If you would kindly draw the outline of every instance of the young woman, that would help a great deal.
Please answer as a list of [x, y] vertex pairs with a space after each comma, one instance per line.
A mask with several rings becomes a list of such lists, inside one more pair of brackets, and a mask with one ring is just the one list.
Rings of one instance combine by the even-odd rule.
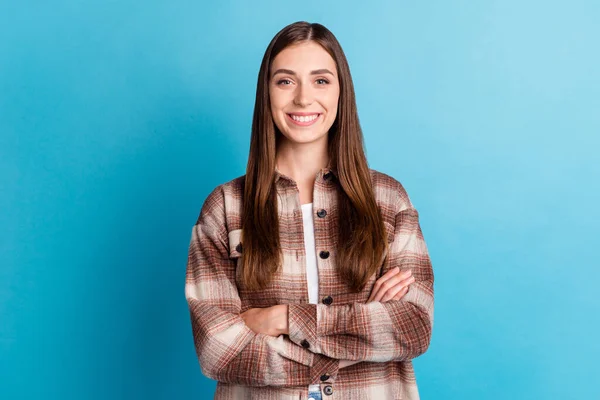
[[346, 57], [334, 35], [319, 23], [296, 22], [277, 33], [266, 50], [259, 73], [248, 164], [246, 174], [216, 187], [206, 198], [192, 232], [187, 268], [185, 293], [189, 306], [195, 346], [203, 374], [218, 381], [215, 399], [328, 399], [419, 399], [412, 361], [429, 347], [433, 323], [433, 271], [417, 213], [401, 183], [390, 176], [367, 167], [352, 81]]

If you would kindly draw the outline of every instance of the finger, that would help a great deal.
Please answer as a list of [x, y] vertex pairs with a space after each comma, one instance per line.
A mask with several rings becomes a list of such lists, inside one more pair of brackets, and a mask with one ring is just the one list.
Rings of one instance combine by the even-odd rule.
[[373, 301], [381, 301], [386, 292], [395, 286], [400, 282], [405, 279], [411, 276], [411, 272], [412, 271], [408, 270], [401, 273], [396, 274], [381, 283], [377, 282], [376, 285], [379, 283], [379, 287], [375, 291], [375, 293], [373, 297]]
[[378, 277], [378, 281], [382, 281], [381, 282], [385, 281], [400, 272], [400, 271], [399, 267], [395, 267], [387, 271], [379, 278]]
[[386, 272], [386, 273], [379, 278], [377, 279], [376, 283], [375, 283], [368, 300], [366, 301], [368, 302], [373, 301], [375, 296], [379, 290], [381, 284], [399, 272], [399, 268], [395, 267]]
[[389, 280], [399, 275], [403, 275], [410, 274], [410, 270], [406, 270], [399, 274], [400, 270], [398, 266], [388, 271], [381, 277], [377, 280], [372, 291], [371, 295], [370, 300], [374, 301], [378, 301], [385, 291], [386, 286], [391, 288], [391, 285], [385, 283], [389, 281]]
[[409, 286], [405, 286], [392, 298], [395, 300], [399, 300], [407, 294], [409, 290]]
[[401, 281], [397, 282], [395, 286], [388, 289], [387, 291], [381, 299], [382, 302], [390, 300], [395, 297], [397, 293], [405, 287], [407, 287], [416, 280], [411, 276]]
[[396, 294], [393, 298], [393, 300], [401, 300], [407, 293], [410, 287], [406, 286]]
[[414, 277], [410, 276], [412, 277], [406, 278], [408, 279], [403, 280], [393, 287], [388, 290], [381, 300], [383, 302], [387, 301], [391, 299], [399, 292], [405, 288], [408, 288], [409, 285], [414, 282]]
[[400, 291], [393, 296], [393, 299], [399, 299], [403, 297], [410, 291], [411, 285], [414, 281], [411, 282], [411, 283], [404, 285]]
[[381, 298], [380, 302], [385, 302], [390, 300], [395, 297], [397, 293], [406, 288], [406, 286], [398, 285], [396, 287], [392, 288], [386, 292], [386, 294]]

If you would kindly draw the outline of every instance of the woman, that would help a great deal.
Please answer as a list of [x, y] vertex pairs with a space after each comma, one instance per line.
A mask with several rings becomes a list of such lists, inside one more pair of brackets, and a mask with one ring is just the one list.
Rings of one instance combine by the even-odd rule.
[[396, 179], [367, 167], [348, 62], [335, 36], [321, 25], [298, 22], [285, 27], [272, 40], [265, 53], [259, 73], [247, 173], [217, 187], [207, 196], [192, 232], [187, 269], [185, 293], [189, 306], [197, 355], [204, 375], [218, 381], [215, 399], [415, 399], [419, 397], [411, 360], [425, 352], [429, 345], [433, 323], [433, 272], [419, 223], [418, 214], [402, 185]]

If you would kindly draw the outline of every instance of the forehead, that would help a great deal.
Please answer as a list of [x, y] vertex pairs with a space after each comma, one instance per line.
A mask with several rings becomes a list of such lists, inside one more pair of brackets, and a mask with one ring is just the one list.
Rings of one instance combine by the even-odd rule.
[[286, 68], [291, 69], [299, 73], [307, 72], [314, 69], [327, 68], [335, 73], [336, 69], [336, 64], [334, 60], [326, 50], [317, 43], [311, 41], [292, 45], [287, 47], [276, 56], [273, 61], [271, 71], [274, 71], [279, 68]]

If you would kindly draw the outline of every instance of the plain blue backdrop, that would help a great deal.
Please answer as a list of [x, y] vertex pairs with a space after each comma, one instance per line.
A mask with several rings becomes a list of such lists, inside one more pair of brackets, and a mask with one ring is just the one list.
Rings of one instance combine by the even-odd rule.
[[258, 69], [269, 40], [284, 26], [298, 20], [323, 23], [338, 37], [349, 59], [370, 166], [401, 180], [418, 210], [435, 271], [435, 322], [430, 350], [414, 361], [422, 399], [600, 399], [598, 263], [600, 111], [600, 4], [596, 1], [398, 1], [210, 2], [177, 0], [59, 1], [55, 2], [0, 0], [0, 399], [210, 399], [217, 383], [202, 376], [194, 350], [184, 290], [184, 276], [191, 230], [206, 195], [217, 185], [245, 173]]

